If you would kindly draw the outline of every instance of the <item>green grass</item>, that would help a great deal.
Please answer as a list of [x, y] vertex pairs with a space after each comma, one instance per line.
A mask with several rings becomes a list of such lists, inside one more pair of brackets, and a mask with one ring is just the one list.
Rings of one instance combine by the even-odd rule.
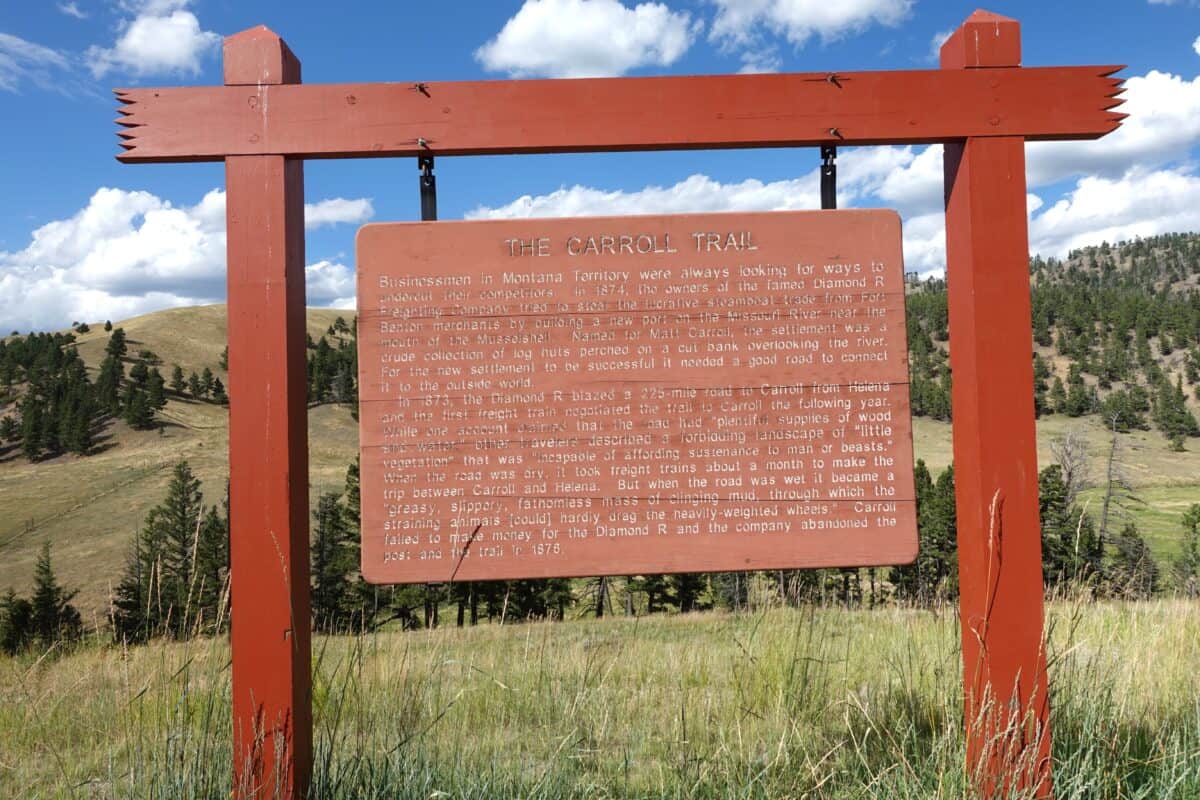
[[[318, 639], [314, 646], [317, 756], [314, 798], [966, 798], [958, 628], [953, 611], [776, 610], [753, 614], [628, 618]], [[230, 774], [228, 648], [220, 639], [129, 650], [92, 646], [62, 659], [0, 661], [0, 797], [225, 798]], [[1059, 798], [1200, 798], [1200, 614], [1195, 603], [1160, 601], [1142, 604], [1055, 605], [1050, 606], [1054, 771]]]

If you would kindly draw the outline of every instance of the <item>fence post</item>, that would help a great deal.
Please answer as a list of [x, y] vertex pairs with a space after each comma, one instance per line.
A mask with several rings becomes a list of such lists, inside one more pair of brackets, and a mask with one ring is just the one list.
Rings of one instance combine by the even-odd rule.
[[[1032, 346], [1024, 144], [1024, 137], [986, 137], [946, 145], [945, 158], [947, 272], [953, 380], [953, 446], [955, 471], [968, 768], [984, 798], [1007, 797], [1013, 789], [1044, 798], [1052, 797], [1035, 420], [1033, 401]], [[942, 69], [1020, 66], [1020, 31], [1017, 21], [977, 11], [942, 45]]]
[[[230, 409], [230, 502], [234, 796], [240, 800], [306, 797], [312, 762], [305, 309], [303, 161], [275, 155], [226, 157], [229, 381]], [[224, 40], [224, 84], [244, 87], [247, 105], [267, 109], [272, 85], [300, 82], [300, 63], [276, 34], [260, 26]]]

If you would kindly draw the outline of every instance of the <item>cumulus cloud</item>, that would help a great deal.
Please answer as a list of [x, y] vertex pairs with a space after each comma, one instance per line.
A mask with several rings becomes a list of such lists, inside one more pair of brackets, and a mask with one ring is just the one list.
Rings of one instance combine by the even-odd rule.
[[1046, 207], [1031, 220], [1030, 236], [1032, 251], [1061, 256], [1072, 249], [1106, 240], [1111, 242], [1172, 232], [1200, 230], [1200, 177], [1181, 168], [1154, 171], [1133, 170], [1117, 179], [1089, 176], [1078, 181], [1076, 187], [1059, 201]]
[[[72, 217], [47, 223], [34, 231], [26, 248], [12, 252], [0, 252], [0, 331], [64, 328], [71, 320], [119, 319], [167, 307], [223, 301], [225, 293], [225, 193], [214, 188], [193, 206], [177, 206], [149, 192], [102, 188]], [[305, 268], [311, 305], [352, 306], [354, 293], [353, 269], [337, 262], [320, 261]], [[355, 222], [370, 214], [370, 201], [337, 199], [306, 205], [306, 216], [315, 209], [320, 223]]]
[[[608, 190], [578, 185], [537, 196], [525, 195], [499, 207], [477, 207], [466, 215], [470, 219], [483, 219], [755, 211], [816, 209], [820, 207], [819, 171], [815, 169], [800, 177], [768, 182], [752, 179], [736, 182], [721, 182], [699, 173], [669, 186], [649, 186], [636, 191]], [[885, 186], [899, 199], [894, 203], [905, 221], [905, 255], [908, 270], [925, 271], [939, 268], [944, 262], [944, 238], [940, 212], [921, 214], [922, 205], [906, 198], [910, 195], [919, 199], [919, 192], [902, 188], [894, 175], [902, 173], [919, 158], [923, 163], [931, 158], [905, 146], [843, 149], [839, 158], [839, 207], [876, 207], [882, 205], [878, 199]], [[938, 171], [940, 182], [940, 148], [937, 149]]]
[[1117, 131], [1095, 141], [1033, 142], [1028, 145], [1028, 174], [1031, 185], [1043, 185], [1074, 176], [1094, 174], [1112, 178], [1121, 177], [1134, 163], [1148, 168], [1161, 166], [1187, 157], [1200, 136], [1200, 75], [1190, 80], [1180, 76], [1153, 70], [1143, 76], [1130, 77], [1126, 82], [1125, 104], [1117, 110], [1129, 114]]
[[489, 71], [506, 73], [511, 76], [576, 77], [616, 76], [645, 66], [668, 66], [680, 58], [689, 47], [698, 29], [688, 13], [672, 12], [664, 3], [646, 2], [629, 8], [617, 0], [525, 0], [523, 5], [494, 38], [475, 51], [475, 58]]
[[372, 202], [367, 198], [346, 199], [340, 197], [323, 200], [314, 204], [305, 204], [305, 229], [312, 229], [339, 224], [360, 224], [370, 219], [374, 214]]
[[26, 40], [16, 36], [0, 32], [0, 91], [18, 92], [23, 83], [28, 82], [42, 88], [56, 88], [55, 75], [68, 68], [68, 60], [64, 54], [52, 49]]
[[815, 36], [826, 43], [858, 33], [875, 24], [895, 26], [908, 17], [914, 0], [764, 0], [711, 0], [719, 8], [710, 29], [709, 38], [727, 51], [739, 51], [745, 63], [751, 63], [758, 57], [755, 51], [764, 47], [764, 35], [782, 36], [795, 47], [802, 47]]
[[1193, 48], [1197, 55], [1200, 55], [1200, 37], [1199, 35], [1193, 43]]
[[112, 47], [91, 46], [86, 53], [86, 59], [94, 77], [99, 78], [116, 69], [136, 77], [154, 74], [199, 74], [203, 57], [216, 51], [221, 42], [220, 34], [202, 29], [196, 15], [188, 10], [191, 0], [143, 0], [143, 2], [122, 4], [122, 8], [133, 13], [133, 18], [122, 21], [119, 35]]

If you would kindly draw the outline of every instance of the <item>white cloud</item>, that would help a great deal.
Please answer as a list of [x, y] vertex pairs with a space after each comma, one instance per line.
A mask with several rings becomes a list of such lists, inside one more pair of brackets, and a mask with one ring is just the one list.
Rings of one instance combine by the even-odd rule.
[[493, 39], [476, 50], [475, 57], [489, 71], [504, 72], [512, 76], [583, 77], [620, 75], [640, 67], [670, 65], [680, 58], [690, 45], [697, 30], [689, 14], [673, 12], [664, 3], [644, 2], [630, 9], [617, 0], [525, 0], [524, 4]]
[[308, 306], [321, 306], [339, 308], [353, 308], [355, 304], [356, 285], [354, 269], [343, 264], [327, 260], [322, 260], [305, 267], [307, 298]]
[[1200, 177], [1182, 169], [1147, 171], [1136, 169], [1119, 178], [1087, 177], [1079, 180], [1074, 190], [1033, 218], [1030, 227], [1031, 251], [1050, 255], [1062, 256], [1072, 249], [1105, 241], [1111, 242], [1172, 232], [1200, 230]]
[[60, 52], [6, 33], [0, 32], [0, 91], [18, 92], [21, 84], [28, 81], [42, 88], [57, 88], [53, 76], [56, 70], [65, 70], [68, 66], [67, 58]]
[[907, 19], [914, 0], [710, 0], [719, 8], [710, 30], [709, 38], [727, 51], [740, 51], [743, 62], [752, 63], [757, 57], [755, 51], [763, 47], [764, 34], [782, 36], [795, 47], [801, 47], [815, 36], [827, 43], [860, 32], [874, 24], [893, 26]]
[[[94, 193], [85, 207], [67, 219], [53, 221], [35, 230], [25, 249], [0, 253], [0, 331], [60, 329], [73, 320], [121, 319], [167, 307], [224, 301], [225, 292], [225, 193], [216, 188], [192, 206], [177, 206], [148, 192], [101, 188]], [[306, 267], [310, 305], [353, 306], [354, 290], [353, 269], [337, 262], [321, 261]], [[322, 224], [354, 220], [354, 214], [370, 213], [370, 202], [338, 199], [314, 203], [305, 209], [324, 209]]]
[[1200, 76], [1188, 80], [1180, 76], [1153, 70], [1145, 75], [1126, 79], [1125, 105], [1115, 109], [1129, 115], [1116, 131], [1096, 141], [1032, 142], [1027, 147], [1029, 181], [1031, 185], [1043, 185], [1074, 176], [1096, 174], [1112, 178], [1119, 177], [1135, 164], [1149, 169], [1186, 158], [1200, 137]]
[[120, 70], [137, 77], [153, 74], [199, 74], [203, 57], [215, 51], [221, 43], [220, 34], [202, 30], [196, 15], [187, 9], [191, 0], [147, 0], [134, 4], [122, 4], [122, 8], [136, 15], [121, 22], [120, 35], [111, 48], [93, 46], [87, 49], [86, 58], [93, 76], [99, 78], [114, 70]]
[[1199, 35], [1193, 43], [1193, 48], [1197, 55], [1200, 55], [1200, 37]]
[[338, 197], [324, 200], [314, 204], [305, 204], [305, 229], [312, 229], [344, 223], [353, 224], [360, 224], [370, 219], [375, 214], [370, 198], [347, 199]]
[[86, 19], [89, 15], [81, 10], [75, 2], [67, 2], [57, 4], [58, 10], [62, 13], [80, 20]]

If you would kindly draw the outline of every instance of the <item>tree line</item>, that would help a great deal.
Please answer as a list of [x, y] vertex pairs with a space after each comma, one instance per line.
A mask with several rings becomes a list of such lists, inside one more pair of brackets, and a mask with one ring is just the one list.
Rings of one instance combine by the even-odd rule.
[[[1188, 438], [1200, 436], [1200, 425], [1189, 405], [1187, 383], [1193, 400], [1200, 400], [1200, 291], [1192, 277], [1200, 274], [1200, 235], [1174, 233], [1111, 246], [1107, 243], [1071, 252], [1065, 260], [1034, 257], [1030, 260], [1035, 412], [1076, 417], [1099, 414], [1107, 427], [1121, 431], [1159, 429], [1172, 449], [1182, 450]], [[910, 280], [907, 302], [912, 404], [914, 415], [950, 420], [952, 377], [946, 352], [951, 335], [945, 279]]]
[[[775, 604], [809, 604], [871, 607], [889, 603], [927, 607], [956, 600], [958, 592], [957, 532], [953, 465], [934, 476], [920, 459], [914, 469], [919, 550], [913, 564], [888, 568], [793, 570], [747, 573], [716, 573], [474, 582], [437, 585], [374, 586], [359, 575], [360, 503], [358, 461], [349, 466], [343, 491], [319, 495], [313, 511], [310, 548], [312, 624], [321, 633], [371, 632], [389, 626], [411, 629], [581, 617], [748, 609]], [[1170, 565], [1159, 565], [1128, 513], [1139, 501], [1124, 475], [1116, 446], [1106, 456], [1102, 474], [1096, 481], [1103, 499], [1095, 515], [1082, 508], [1079, 494], [1089, 484], [1091, 467], [1079, 441], [1069, 435], [1055, 444], [1056, 461], [1038, 474], [1045, 591], [1095, 598], [1146, 599], [1170, 589], [1189, 597], [1200, 597], [1200, 503], [1192, 504], [1180, 518], [1183, 536], [1180, 552]], [[182, 639], [225, 631], [230, 618], [228, 489], [218, 502], [207, 502], [200, 482], [185, 460], [174, 466], [164, 499], [150, 511], [129, 546], [124, 572], [111, 598], [109, 621], [114, 642], [129, 644], [160, 637]], [[84, 633], [80, 615], [71, 603], [76, 593], [61, 586], [53, 572], [48, 543], [36, 563], [32, 596], [23, 599], [11, 590], [0, 596], [0, 650], [10, 653], [72, 641]]]

